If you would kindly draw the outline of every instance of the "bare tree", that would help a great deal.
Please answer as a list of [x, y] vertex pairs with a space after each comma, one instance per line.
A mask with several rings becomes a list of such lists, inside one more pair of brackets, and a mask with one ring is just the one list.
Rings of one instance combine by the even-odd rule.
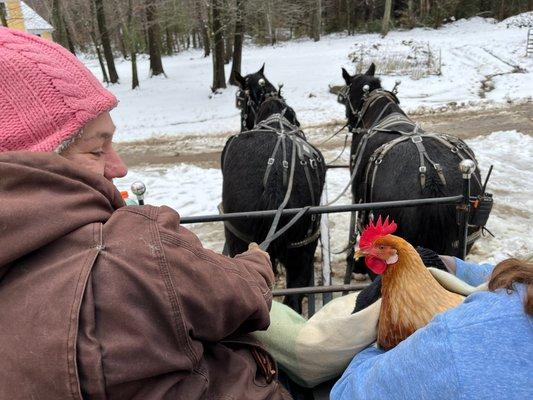
[[163, 68], [161, 54], [161, 42], [160, 27], [158, 19], [156, 3], [155, 0], [146, 0], [146, 17], [147, 25], [148, 45], [150, 61], [150, 76], [156, 76], [162, 74], [166, 76]]
[[223, 28], [221, 22], [221, 14], [222, 0], [211, 0], [212, 22], [213, 39], [214, 43], [214, 49], [212, 57], [213, 63], [213, 83], [211, 88], [213, 92], [220, 88], [226, 88], [224, 65], [224, 51]]
[[381, 33], [382, 37], [386, 36], [389, 30], [391, 16], [392, 4], [392, 0], [386, 0], [385, 2], [384, 13], [383, 17]]
[[195, 0], [194, 5], [195, 3], [195, 11], [197, 22], [197, 24], [201, 34], [202, 42], [204, 49], [204, 57], [208, 57], [211, 52], [210, 40], [207, 21], [206, 22], [206, 17], [203, 9], [202, 4], [199, 0]]
[[109, 73], [109, 78], [111, 83], [117, 83], [119, 80], [118, 74], [115, 67], [113, 54], [110, 41], [106, 23], [103, 0], [94, 0], [96, 15], [100, 36], [104, 51], [104, 57], [105, 57]]
[[322, 19], [322, 0], [313, 0], [313, 5], [311, 13], [311, 37], [315, 42], [320, 40], [321, 27]]
[[245, 28], [244, 23], [245, 4], [245, 0], [236, 0], [235, 19], [235, 31], [234, 36], [233, 55], [233, 59], [229, 82], [232, 86], [237, 84], [235, 77], [235, 72], [241, 73], [242, 52], [244, 31]]
[[137, 64], [137, 54], [139, 51], [139, 36], [137, 32], [137, 26], [138, 19], [134, 12], [133, 0], [127, 0], [125, 5], [124, 3], [125, 11], [118, 3], [115, 3], [116, 8], [116, 12], [119, 18], [122, 30], [125, 49], [129, 54], [132, 70], [132, 89], [139, 87], [139, 82]]

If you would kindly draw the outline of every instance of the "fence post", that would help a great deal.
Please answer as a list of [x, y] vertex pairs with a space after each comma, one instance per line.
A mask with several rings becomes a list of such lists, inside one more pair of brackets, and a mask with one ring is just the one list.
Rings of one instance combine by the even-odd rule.
[[[320, 238], [322, 259], [322, 274], [323, 286], [331, 286], [331, 258], [330, 247], [329, 224], [329, 218], [328, 214], [323, 214], [321, 217], [320, 228], [321, 234]], [[321, 201], [321, 204], [328, 204], [327, 185], [324, 185]], [[324, 304], [328, 303], [332, 298], [332, 293], [324, 293], [322, 298]]]
[[463, 198], [462, 203], [458, 208], [458, 210], [461, 214], [460, 223], [461, 221], [461, 226], [459, 240], [459, 248], [462, 260], [466, 259], [469, 221], [471, 206], [470, 202], [471, 188], [470, 183], [472, 174], [476, 168], [475, 162], [469, 159], [465, 159], [460, 162], [459, 169], [461, 171], [463, 180]]

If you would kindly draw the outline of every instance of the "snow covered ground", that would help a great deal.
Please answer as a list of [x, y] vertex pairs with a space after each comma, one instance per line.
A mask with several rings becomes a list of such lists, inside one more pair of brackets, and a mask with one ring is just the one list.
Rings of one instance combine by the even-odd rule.
[[[496, 262], [513, 255], [522, 255], [533, 252], [533, 241], [530, 228], [530, 213], [533, 208], [533, 171], [531, 167], [533, 156], [533, 137], [514, 131], [493, 133], [466, 141], [475, 152], [480, 163], [481, 173], [486, 174], [490, 165], [494, 165], [494, 169], [489, 185], [488, 190], [494, 194], [495, 205], [487, 227], [496, 237], [482, 237], [476, 244], [471, 253], [470, 260]], [[190, 165], [182, 165], [135, 168], [131, 170], [127, 177], [117, 181], [117, 186], [123, 190], [127, 189], [134, 180], [142, 180], [147, 186], [148, 190], [146, 195], [147, 203], [155, 205], [167, 205], [177, 210], [184, 216], [207, 214], [218, 214], [217, 206], [221, 200], [222, 177], [219, 169], [205, 169]], [[330, 226], [333, 232], [332, 239], [332, 250], [341, 249], [345, 244], [349, 227], [348, 214], [330, 215]], [[223, 231], [222, 224], [211, 224], [208, 229], [204, 229], [198, 224], [191, 227], [209, 247], [221, 252], [223, 240]], [[330, 200], [342, 191], [349, 179], [348, 170], [328, 170], [327, 183], [328, 195]], [[336, 156], [340, 149], [335, 149], [324, 153], [326, 160], [330, 160]], [[346, 195], [336, 204], [349, 204], [350, 198]], [[343, 256], [339, 255], [333, 260], [340, 262]]]
[[[414, 80], [408, 77], [401, 77], [400, 96], [403, 108], [409, 112], [422, 108], [440, 108], [454, 102], [460, 105], [480, 106], [531, 97], [533, 93], [533, 57], [525, 58], [527, 28], [507, 27], [505, 21], [498, 24], [491, 20], [476, 17], [469, 20], [460, 20], [436, 30], [420, 28], [407, 31], [393, 31], [383, 39], [377, 34], [361, 34], [352, 36], [334, 35], [325, 36], [318, 42], [305, 40], [281, 43], [273, 47], [245, 46], [243, 53], [243, 73], [253, 73], [265, 62], [265, 74], [272, 83], [284, 83], [284, 94], [289, 104], [293, 106], [304, 126], [344, 119], [344, 109], [329, 92], [328, 85], [342, 85], [341, 67], [354, 72], [354, 65], [347, 59], [357, 44], [379, 44], [391, 50], [402, 45], [402, 41], [428, 42], [433, 51], [440, 51], [442, 59], [442, 75]], [[120, 105], [113, 113], [117, 127], [116, 141], [130, 141], [156, 137], [188, 134], [205, 135], [210, 133], [234, 131], [239, 128], [239, 114], [234, 105], [235, 87], [230, 86], [219, 94], [211, 96], [212, 68], [211, 58], [203, 58], [201, 51], [186, 51], [172, 57], [166, 57], [163, 61], [168, 78], [158, 77], [150, 79], [148, 75], [148, 60], [139, 60], [140, 88], [134, 91], [130, 90], [131, 70], [129, 61], [118, 61], [117, 67], [122, 83], [109, 86], [120, 100]], [[480, 85], [490, 74], [494, 90], [487, 92], [485, 98], [480, 98]], [[97, 60], [86, 59], [86, 63], [96, 76], [101, 76]], [[384, 88], [391, 88], [398, 77], [386, 76], [382, 79]], [[514, 69], [510, 64], [526, 69], [527, 73], [507, 74]], [[228, 76], [230, 64], [225, 69]]]

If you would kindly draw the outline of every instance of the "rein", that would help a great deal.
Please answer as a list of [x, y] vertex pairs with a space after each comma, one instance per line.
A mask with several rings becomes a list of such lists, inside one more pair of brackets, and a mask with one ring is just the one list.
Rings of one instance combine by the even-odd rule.
[[[271, 156], [268, 158], [264, 176], [262, 181], [264, 190], [266, 191], [271, 169], [276, 160], [276, 156], [280, 150], [282, 154], [283, 183], [286, 188], [284, 199], [278, 208], [265, 239], [259, 246], [263, 250], [267, 250], [271, 243], [282, 235], [301, 219], [307, 212], [310, 206], [304, 207], [295, 215], [281, 229], [277, 230], [282, 214], [290, 199], [294, 184], [294, 176], [297, 158], [303, 166], [310, 193], [312, 203], [316, 204], [309, 166], [314, 170], [318, 182], [319, 178], [318, 168], [323, 162], [319, 153], [306, 141], [305, 137], [299, 128], [288, 121], [284, 116], [286, 108], [280, 113], [273, 114], [264, 120], [259, 122], [252, 130], [243, 132], [232, 137], [228, 145], [228, 150], [234, 138], [243, 135], [275, 132], [278, 136]], [[320, 233], [316, 221], [320, 220], [314, 215], [311, 216], [312, 223], [307, 232], [307, 237], [297, 242], [288, 244], [287, 248], [295, 248], [304, 246], [318, 239]], [[226, 228], [240, 239], [246, 242], [251, 242], [252, 238], [241, 232], [229, 221], [224, 221]], [[292, 150], [290, 164], [287, 158], [287, 139], [292, 143]], [[264, 101], [284, 100], [273, 97]], [[219, 210], [224, 213], [220, 205]]]

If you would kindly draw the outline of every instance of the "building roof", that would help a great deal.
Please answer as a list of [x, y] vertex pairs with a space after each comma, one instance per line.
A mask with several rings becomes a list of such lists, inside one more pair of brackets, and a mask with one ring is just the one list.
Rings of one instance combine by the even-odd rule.
[[28, 32], [39, 31], [53, 31], [54, 29], [52, 25], [51, 25], [35, 11], [23, 1], [20, 1], [21, 10], [23, 15], [25, 28]]

